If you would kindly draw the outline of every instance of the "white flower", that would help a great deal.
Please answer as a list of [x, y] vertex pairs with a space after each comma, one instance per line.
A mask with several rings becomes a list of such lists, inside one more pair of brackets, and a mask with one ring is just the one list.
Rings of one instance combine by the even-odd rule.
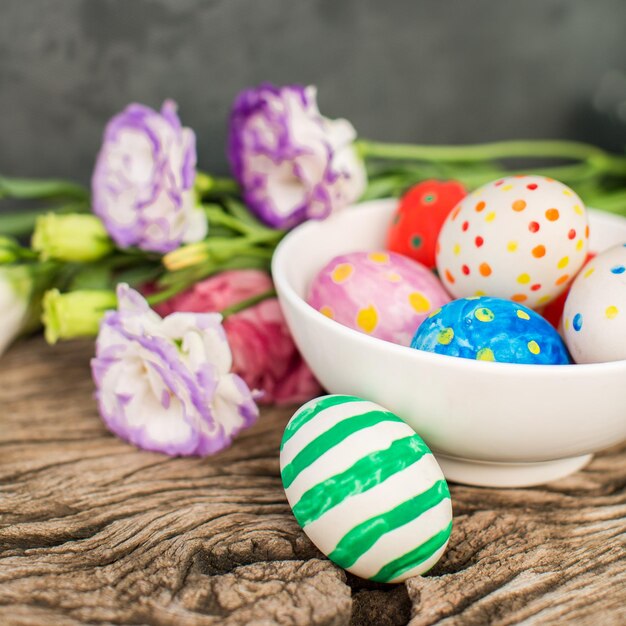
[[142, 296], [125, 285], [119, 285], [117, 294], [119, 310], [107, 312], [101, 325], [92, 366], [101, 416], [109, 428], [120, 437], [142, 448], [174, 455], [205, 455], [214, 453], [229, 445], [238, 432], [254, 423], [258, 416], [258, 409], [247, 386], [239, 376], [231, 373], [232, 355], [218, 314], [175, 313], [163, 319], [151, 310]]
[[196, 173], [196, 157], [195, 136], [192, 130], [182, 126], [173, 101], [166, 101], [159, 113], [141, 104], [131, 104], [110, 120], [105, 129], [103, 143], [98, 155], [92, 179], [92, 196], [94, 212], [101, 218], [109, 234], [120, 248], [135, 246], [145, 250], [166, 253], [185, 243], [200, 241], [207, 234], [207, 221], [204, 213], [196, 204], [193, 186]]
[[25, 266], [0, 266], [0, 356], [18, 335], [19, 336], [28, 324], [31, 317], [30, 298], [33, 286], [33, 281], [30, 273]]
[[331, 120], [322, 116], [318, 108], [316, 87], [290, 86], [279, 88], [266, 84], [254, 89], [245, 90], [236, 99], [231, 110], [229, 133], [229, 157], [234, 175], [240, 183], [246, 204], [266, 223], [276, 228], [290, 228], [310, 218], [322, 219], [339, 209], [356, 201], [362, 195], [367, 183], [364, 164], [357, 154], [355, 146], [356, 132], [351, 123], [343, 119]]

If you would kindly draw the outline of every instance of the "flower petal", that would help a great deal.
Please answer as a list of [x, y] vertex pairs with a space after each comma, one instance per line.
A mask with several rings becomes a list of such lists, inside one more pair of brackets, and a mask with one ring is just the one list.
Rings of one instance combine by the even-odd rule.
[[237, 433], [256, 419], [258, 411], [247, 386], [230, 372], [232, 359], [219, 314], [174, 313], [163, 320], [150, 309], [142, 297], [125, 284], [118, 287], [118, 310], [105, 314], [96, 346], [96, 357], [91, 361], [101, 416], [113, 433], [138, 446], [175, 455], [204, 454], [214, 453], [229, 444]]
[[193, 190], [196, 170], [195, 135], [191, 129], [182, 127], [174, 101], [167, 100], [163, 105], [160, 113], [142, 105], [132, 104], [110, 120], [105, 130], [103, 144], [98, 155], [92, 179], [92, 198], [94, 211], [102, 220], [112, 239], [122, 248], [136, 246], [145, 250], [166, 253], [178, 247], [182, 242], [197, 241], [206, 235], [206, 217], [196, 209]]
[[323, 218], [358, 199], [365, 189], [366, 176], [364, 166], [354, 149], [355, 130], [347, 120], [329, 120], [321, 116], [318, 110], [315, 87], [290, 86], [281, 88], [266, 84], [257, 88], [244, 91], [236, 99], [231, 112], [229, 130], [229, 157], [234, 175], [242, 186], [244, 198], [249, 207], [265, 222], [271, 226], [282, 228], [290, 228], [309, 218]]

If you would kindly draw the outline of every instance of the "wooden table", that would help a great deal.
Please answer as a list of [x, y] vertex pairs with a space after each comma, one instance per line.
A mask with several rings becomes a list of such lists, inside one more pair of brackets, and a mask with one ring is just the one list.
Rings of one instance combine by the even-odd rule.
[[205, 625], [406, 624], [588, 624], [598, 626], [626, 624], [626, 444], [597, 456], [583, 472], [541, 488], [502, 490], [451, 486], [456, 521], [448, 550], [441, 562], [426, 576], [395, 586], [372, 585], [347, 574], [323, 558], [298, 527], [287, 505], [279, 477], [278, 448], [282, 430], [291, 413], [289, 409], [265, 410], [257, 426], [242, 435], [230, 449], [210, 459], [175, 458], [139, 451], [108, 434], [97, 415], [88, 363], [92, 346], [88, 343], [65, 344], [50, 349], [37, 337], [14, 347], [0, 363], [0, 625], [49, 625], [104, 624]]

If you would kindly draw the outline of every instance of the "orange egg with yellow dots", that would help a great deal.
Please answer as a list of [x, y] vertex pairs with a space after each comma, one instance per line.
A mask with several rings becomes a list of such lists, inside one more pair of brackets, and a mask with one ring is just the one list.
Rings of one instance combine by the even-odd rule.
[[441, 230], [437, 244], [437, 267], [445, 287], [454, 297], [493, 296], [512, 300], [532, 308], [544, 306], [559, 296], [565, 290], [584, 263], [587, 254], [589, 230], [584, 204], [574, 191], [558, 181], [540, 175], [506, 177], [485, 185], [466, 196], [449, 215]]
[[380, 339], [408, 346], [417, 328], [428, 315], [448, 302], [450, 298], [436, 276], [423, 265], [399, 254], [387, 251], [364, 252], [349, 253], [335, 257], [320, 270], [309, 286], [308, 303], [321, 313], [347, 327]]

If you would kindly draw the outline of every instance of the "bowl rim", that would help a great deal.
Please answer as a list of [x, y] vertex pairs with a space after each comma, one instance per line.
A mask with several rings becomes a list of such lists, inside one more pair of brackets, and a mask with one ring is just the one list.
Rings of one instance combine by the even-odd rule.
[[[361, 344], [364, 349], [385, 350], [391, 356], [395, 354], [402, 358], [415, 360], [427, 365], [451, 367], [463, 371], [481, 372], [493, 375], [507, 375], [514, 372], [532, 377], [564, 377], [575, 378], [579, 376], [598, 375], [622, 372], [626, 375], [626, 360], [581, 364], [542, 365], [481, 361], [428, 352], [397, 344], [364, 334], [330, 319], [318, 311], [299, 295], [289, 281], [285, 270], [291, 257], [291, 248], [298, 249], [297, 242], [311, 230], [329, 228], [328, 224], [344, 219], [354, 210], [368, 210], [372, 212], [387, 208], [396, 198], [389, 198], [358, 203], [325, 220], [310, 220], [296, 227], [285, 236], [277, 247], [272, 258], [271, 269], [279, 300], [283, 298], [314, 323], [322, 326], [333, 332], [345, 335], [352, 341]], [[622, 226], [626, 225], [626, 218], [587, 207], [587, 211], [597, 219], [618, 223]]]

